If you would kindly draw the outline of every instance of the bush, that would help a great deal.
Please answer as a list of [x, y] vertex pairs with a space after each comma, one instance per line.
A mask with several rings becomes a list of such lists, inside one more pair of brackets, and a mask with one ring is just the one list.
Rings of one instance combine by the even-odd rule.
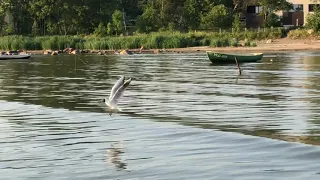
[[250, 47], [256, 47], [258, 45], [254, 42], [250, 42]]
[[307, 17], [307, 27], [312, 29], [317, 32], [320, 30], [320, 9], [316, 7], [313, 14], [309, 14]]
[[280, 17], [274, 13], [270, 13], [267, 17], [266, 24], [265, 22], [265, 27], [277, 27], [281, 26], [281, 24]]
[[310, 36], [310, 33], [309, 35], [306, 29], [297, 29], [289, 31], [287, 35], [289, 37], [287, 38], [295, 39], [308, 38], [306, 37]]
[[232, 26], [234, 33], [240, 34], [239, 33], [240, 31], [243, 27], [240, 20], [240, 14], [235, 14], [234, 17], [233, 21]]
[[94, 35], [98, 37], [105, 36], [107, 35], [108, 30], [107, 29], [102, 22], [100, 23], [99, 24], [97, 28], [96, 27], [94, 31]]
[[236, 41], [238, 40], [234, 38], [230, 40], [230, 45], [234, 47], [235, 47], [239, 46], [239, 41]]
[[250, 41], [247, 39], [245, 39], [244, 42], [244, 46], [250, 46]]

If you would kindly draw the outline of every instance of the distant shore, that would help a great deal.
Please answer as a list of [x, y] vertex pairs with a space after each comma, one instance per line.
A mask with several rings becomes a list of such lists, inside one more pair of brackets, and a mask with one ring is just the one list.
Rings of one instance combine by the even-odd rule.
[[283, 39], [278, 39], [271, 42], [272, 43], [267, 43], [266, 41], [262, 41], [258, 42], [256, 47], [203, 47], [205, 46], [200, 47], [178, 48], [170, 49], [171, 51], [192, 52], [203, 51], [207, 51], [230, 52], [272, 52], [293, 51], [313, 51], [320, 50], [320, 40], [293, 40], [285, 38], [281, 38]]
[[[199, 52], [200, 53], [208, 51], [213, 51], [230, 53], [235, 52], [239, 53], [252, 52], [274, 52], [297, 51], [315, 51], [320, 50], [320, 40], [305, 39], [303, 40], [294, 40], [285, 38], [274, 40], [271, 42], [261, 41], [257, 42], [257, 47], [219, 47], [199, 46], [195, 47], [177, 48], [172, 48], [163, 50], [159, 49], [159, 54], [166, 53], [195, 53]], [[140, 52], [140, 49], [128, 49], [128, 51], [134, 54], [155, 54], [156, 49], [145, 49]], [[115, 51], [120, 52], [121, 49], [117, 50], [91, 50], [90, 53], [92, 54], [103, 52], [102, 54], [114, 54]], [[28, 50], [27, 53], [33, 55], [44, 54], [44, 50]]]

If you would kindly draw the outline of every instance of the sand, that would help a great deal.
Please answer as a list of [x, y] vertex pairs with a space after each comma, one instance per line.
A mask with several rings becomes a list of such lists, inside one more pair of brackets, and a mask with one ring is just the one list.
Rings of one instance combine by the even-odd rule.
[[201, 51], [199, 52], [206, 51], [228, 52], [271, 52], [292, 51], [309, 51], [320, 50], [320, 40], [293, 40], [285, 38], [281, 38], [283, 39], [278, 39], [271, 42], [272, 43], [267, 43], [267, 40], [258, 42], [256, 47], [221, 47], [215, 48], [203, 46], [201, 47], [196, 47], [180, 48], [170, 49], [171, 51], [190, 52]]

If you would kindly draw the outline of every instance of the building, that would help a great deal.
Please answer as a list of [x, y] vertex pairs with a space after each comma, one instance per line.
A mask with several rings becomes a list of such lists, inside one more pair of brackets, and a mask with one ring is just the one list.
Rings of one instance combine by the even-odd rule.
[[[293, 9], [287, 12], [286, 11], [282, 11], [274, 12], [281, 17], [283, 25], [286, 26], [302, 26], [306, 24], [306, 19], [308, 15], [308, 14], [313, 13], [314, 9], [314, 8], [317, 4], [315, 0], [286, 0], [289, 2], [293, 4]], [[258, 5], [254, 0], [247, 5], [246, 18], [246, 23], [247, 27], [258, 27], [262, 26], [263, 22], [263, 17], [258, 14], [262, 11], [262, 7]]]
[[262, 6], [257, 5], [257, 3], [251, 2], [247, 5], [247, 7], [245, 15], [246, 27], [253, 28], [261, 27], [263, 24], [264, 18], [260, 14], [262, 11]]
[[317, 5], [315, 0], [286, 0], [289, 2], [293, 4], [293, 9], [288, 12], [278, 12], [278, 15], [282, 16], [283, 18], [284, 25], [292, 25], [296, 26], [301, 25], [306, 25], [306, 20], [308, 15], [314, 11], [314, 7]]

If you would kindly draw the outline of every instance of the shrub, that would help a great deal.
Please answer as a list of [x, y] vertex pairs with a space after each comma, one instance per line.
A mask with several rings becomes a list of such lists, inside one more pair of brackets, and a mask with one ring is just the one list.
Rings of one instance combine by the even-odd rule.
[[320, 31], [320, 9], [316, 6], [315, 7], [314, 12], [313, 14], [309, 14], [307, 17], [307, 27], [312, 29], [317, 32]]
[[310, 33], [309, 35], [306, 29], [297, 29], [289, 31], [287, 35], [289, 39], [290, 38], [293, 39], [308, 38], [306, 37], [310, 36]]

